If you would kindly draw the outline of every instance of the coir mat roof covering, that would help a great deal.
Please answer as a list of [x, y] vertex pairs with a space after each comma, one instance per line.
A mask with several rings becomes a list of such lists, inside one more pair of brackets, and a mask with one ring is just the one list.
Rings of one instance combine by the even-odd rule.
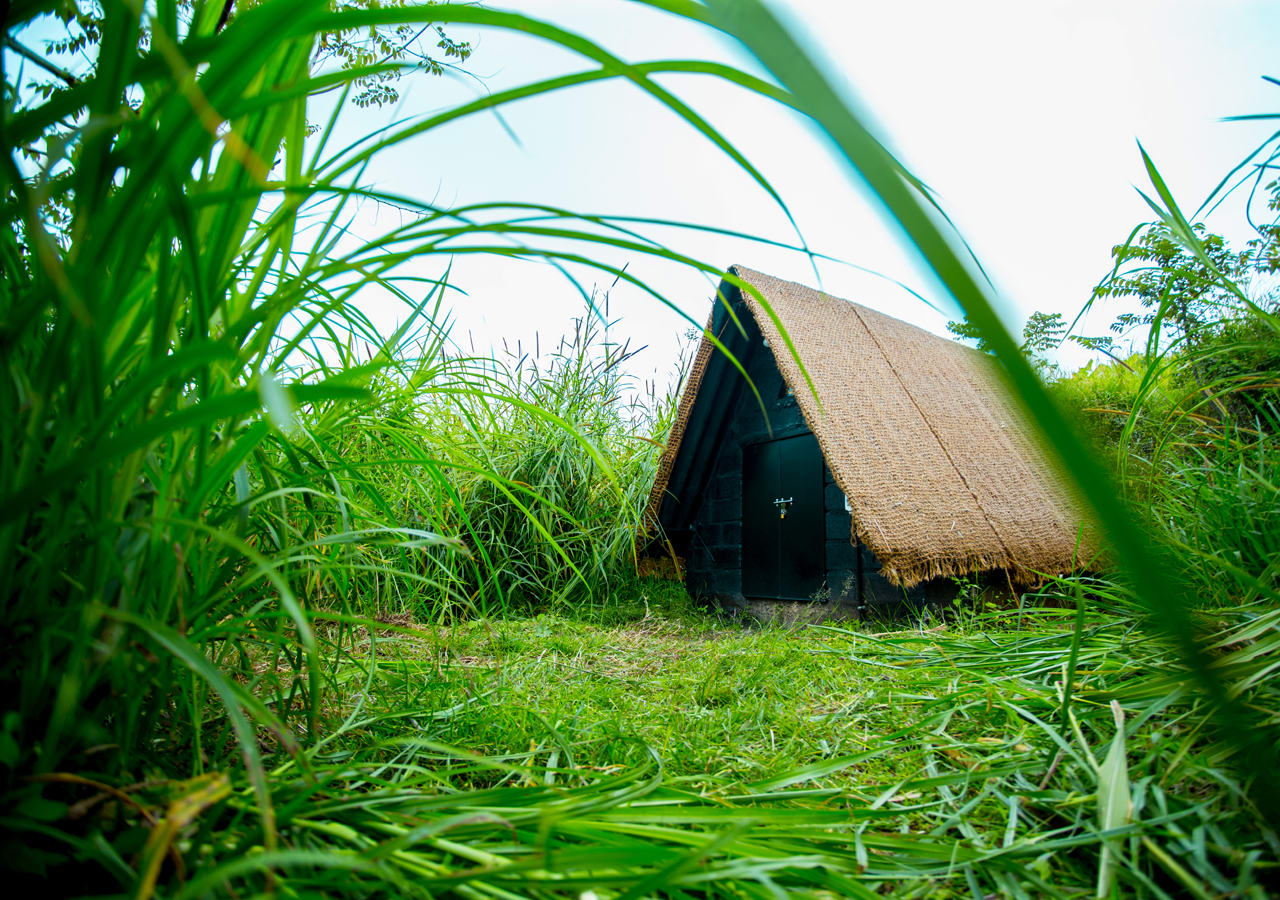
[[[991, 357], [863, 306], [736, 265], [728, 273], [760, 292], [773, 310], [772, 317], [753, 294], [726, 278], [719, 291], [731, 304], [741, 298], [774, 357], [852, 510], [853, 534], [875, 553], [887, 578], [905, 588], [929, 578], [1002, 570], [1021, 584], [1068, 571], [1091, 556], [1090, 528], [1081, 547], [1076, 542], [1084, 517], [1001, 382]], [[704, 334], [660, 465], [649, 506], [650, 522], [662, 522], [673, 471], [677, 469], [687, 433], [701, 403], [723, 408], [725, 398], [701, 396], [700, 387], [743, 377]], [[735, 328], [724, 314], [712, 314], [723, 340]], [[780, 322], [812, 381], [812, 389], [786, 344]], [[697, 440], [719, 439], [704, 430]], [[733, 352], [745, 347], [724, 342]]]

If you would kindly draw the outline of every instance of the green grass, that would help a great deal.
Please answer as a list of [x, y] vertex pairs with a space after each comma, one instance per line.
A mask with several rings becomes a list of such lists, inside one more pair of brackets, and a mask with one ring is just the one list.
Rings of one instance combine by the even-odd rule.
[[[851, 658], [856, 641], [835, 632], [744, 627], [696, 616], [676, 620], [662, 615], [622, 625], [602, 626], [557, 616], [465, 624], [445, 635], [426, 638], [420, 648], [402, 647], [405, 668], [387, 674], [383, 689], [396, 698], [400, 677], [413, 681], [429, 670], [468, 680], [485, 700], [450, 719], [435, 738], [489, 756], [537, 743], [525, 761], [528, 766], [570, 736], [562, 748], [579, 765], [602, 767], [625, 763], [638, 739], [662, 757], [667, 775], [715, 795], [799, 766], [861, 752], [910, 721], [937, 684], [931, 670], [896, 670]], [[890, 759], [875, 759], [824, 781], [858, 795], [869, 779], [877, 784], [920, 770], [924, 763], [919, 745], [913, 743]], [[399, 705], [399, 698], [385, 701], [390, 708]]]
[[[0, 244], [0, 633], [0, 859], [21, 888], [84, 896], [216, 896], [701, 897], [1006, 895], [1260, 896], [1274, 885], [1280, 583], [1275, 506], [1279, 459], [1265, 389], [1274, 379], [1275, 316], [1227, 279], [1237, 329], [1189, 368], [1215, 373], [1203, 403], [1228, 413], [1170, 429], [1144, 389], [1122, 386], [1152, 451], [1141, 467], [1131, 427], [1120, 430], [1113, 483], [994, 318], [992, 297], [922, 186], [896, 163], [759, 2], [653, 3], [741, 38], [779, 83], [699, 60], [626, 64], [589, 40], [528, 16], [469, 5], [348, 7], [268, 0], [219, 23], [222, 4], [159, 2], [145, 8], [108, 2], [94, 65], [52, 94], [25, 90], [7, 69]], [[447, 341], [448, 258], [492, 252], [561, 265], [589, 304], [582, 277], [646, 288], [639, 262], [653, 258], [719, 273], [639, 234], [648, 223], [517, 204], [445, 210], [364, 186], [363, 167], [383, 148], [513, 101], [602, 79], [625, 79], [694, 127], [786, 209], [761, 172], [653, 78], [672, 71], [701, 73], [804, 110], [837, 141], [997, 351], [1015, 392], [1091, 501], [1111, 541], [1116, 568], [1095, 580], [1053, 582], [1022, 608], [870, 631], [750, 629], [693, 610], [677, 588], [633, 579], [634, 538], [673, 398], [651, 395], [625, 409], [624, 346], [591, 304], [575, 337], [542, 359], [469, 360]], [[397, 70], [394, 61], [331, 72], [312, 66], [317, 34], [442, 23], [513, 29], [578, 53], [586, 68], [334, 146], [341, 99], [320, 117], [306, 102]], [[356, 203], [385, 201], [417, 212], [406, 225], [362, 243], [349, 236]], [[1190, 254], [1204, 253], [1152, 163], [1156, 211]], [[400, 303], [402, 326], [383, 335], [360, 309], [372, 295]], [[1155, 335], [1139, 380], [1152, 385], [1178, 356]], [[400, 263], [440, 260], [437, 278], [407, 277]], [[624, 270], [592, 262], [602, 247], [639, 261]], [[15, 30], [40, 11], [22, 6]], [[1248, 365], [1226, 365], [1247, 344]]]
[[[348, 830], [332, 828], [333, 806], [297, 810], [281, 831], [290, 842], [318, 827], [331, 847], [364, 847], [363, 857], [386, 858], [377, 848], [402, 826], [455, 831], [466, 848], [489, 847], [499, 858], [472, 872], [462, 849], [416, 847], [459, 879], [530, 890], [553, 872], [558, 888], [544, 883], [539, 896], [641, 883], [662, 865], [686, 864], [663, 877], [664, 892], [699, 891], [712, 876], [728, 896], [770, 884], [910, 896], [967, 896], [973, 889], [1007, 896], [1088, 895], [1093, 889], [1103, 845], [1098, 822], [1100, 767], [1115, 734], [1109, 703], [1119, 701], [1125, 717], [1125, 767], [1133, 786], [1133, 825], [1120, 824], [1117, 883], [1125, 893], [1259, 896], [1275, 872], [1276, 835], [1256, 828], [1255, 814], [1226, 764], [1230, 750], [1205, 739], [1202, 711], [1171, 651], [1144, 635], [1132, 613], [1092, 617], [1080, 644], [1073, 697], [1064, 720], [1062, 689], [1072, 610], [1017, 610], [970, 615], [963, 627], [902, 622], [895, 631], [743, 626], [692, 610], [670, 584], [643, 581], [607, 621], [553, 615], [461, 622], [449, 627], [399, 625], [363, 634], [342, 669], [349, 722], [312, 764], [350, 773], [383, 760], [366, 802], [336, 812]], [[1246, 689], [1259, 706], [1277, 708], [1274, 687]], [[503, 836], [524, 826], [531, 830], [514, 845]], [[1243, 611], [1232, 616], [1235, 629], [1253, 618]], [[541, 857], [539, 847], [556, 847], [560, 856]], [[467, 817], [498, 816], [481, 827]], [[1255, 650], [1251, 640], [1223, 639]]]

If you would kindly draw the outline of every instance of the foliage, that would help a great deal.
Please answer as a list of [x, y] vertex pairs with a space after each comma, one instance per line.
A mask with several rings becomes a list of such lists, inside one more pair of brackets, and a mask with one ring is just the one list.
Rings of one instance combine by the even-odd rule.
[[1234, 440], [1260, 429], [1273, 429], [1277, 420], [1277, 374], [1280, 370], [1280, 300], [1272, 277], [1278, 269], [1277, 240], [1280, 236], [1280, 181], [1268, 180], [1271, 166], [1265, 161], [1230, 186], [1231, 178], [1258, 156], [1275, 158], [1274, 140], [1269, 140], [1251, 154], [1201, 207], [1201, 211], [1219, 209], [1238, 186], [1253, 183], [1243, 210], [1256, 235], [1238, 253], [1202, 223], [1190, 224], [1178, 210], [1148, 159], [1154, 183], [1168, 204], [1165, 208], [1147, 198], [1162, 218], [1135, 227], [1126, 242], [1113, 248], [1114, 268], [1095, 289], [1087, 307], [1100, 300], [1135, 299], [1141, 312], [1119, 312], [1110, 330], [1117, 335], [1138, 330], [1146, 351], [1124, 361], [1110, 353], [1112, 339], [1071, 336], [1072, 340], [1109, 355], [1112, 364], [1087, 367], [1055, 387], [1124, 472], [1129, 462], [1140, 462], [1141, 479], [1121, 482], [1132, 493], [1146, 496], [1145, 488], [1167, 476], [1182, 477], [1186, 464], [1196, 465], [1203, 448], [1217, 446], [1224, 433]]
[[[1223, 417], [1244, 424], [1275, 426], [1280, 412], [1280, 383], [1276, 380], [1280, 369], [1280, 341], [1267, 319], [1248, 310], [1240, 310], [1216, 322], [1201, 339], [1191, 358], [1194, 362], [1189, 374], [1199, 377], [1220, 403]], [[1266, 309], [1273, 317], [1280, 312], [1280, 297]]]
[[1074, 416], [1101, 455], [1113, 461], [1123, 487], [1134, 497], [1146, 496], [1154, 480], [1182, 478], [1185, 467], [1197, 465], [1202, 448], [1213, 445], [1224, 435], [1240, 436], [1275, 431], [1280, 407], [1276, 373], [1280, 371], [1280, 343], [1257, 316], [1239, 314], [1206, 330], [1194, 352], [1187, 348], [1091, 363], [1053, 383], [1053, 393]]
[[1280, 446], [1274, 421], [1266, 428], [1237, 427], [1227, 423], [1186, 444], [1158, 479], [1153, 479], [1152, 499], [1156, 513], [1155, 523], [1166, 542], [1188, 558], [1187, 577], [1197, 586], [1203, 605], [1229, 605], [1258, 596], [1274, 597], [1280, 584]]
[[[1058, 365], [1048, 358], [1048, 354], [1059, 347], [1067, 333], [1067, 325], [1061, 313], [1046, 313], [1037, 311], [1032, 314], [1023, 325], [1021, 350], [1042, 377], [1050, 379], [1060, 371]], [[992, 348], [981, 329], [966, 318], [961, 321], [948, 321], [946, 328], [958, 339], [971, 342], [980, 351], [990, 353]]]
[[[342, 70], [354, 73], [351, 82], [357, 90], [349, 99], [356, 107], [381, 106], [395, 103], [400, 97], [396, 84], [407, 71], [442, 75], [448, 66], [465, 63], [473, 51], [469, 42], [452, 39], [441, 25], [428, 22], [417, 27], [406, 24], [378, 25], [320, 31], [313, 54], [313, 66], [318, 69], [330, 68], [336, 63]], [[21, 87], [46, 98], [93, 75], [98, 47], [102, 39], [105, 15], [103, 4], [97, 0], [62, 0], [52, 5], [52, 15], [61, 25], [61, 35], [43, 39], [43, 59], [11, 35], [10, 45], [45, 72], [47, 77], [31, 80]], [[195, 0], [179, 0], [171, 5], [170, 31], [177, 37], [191, 32], [197, 13]], [[333, 0], [329, 7], [335, 11], [405, 7], [408, 0]], [[225, 0], [220, 4], [200, 4], [200, 13], [216, 17], [214, 31], [220, 31], [238, 12], [235, 0]], [[145, 20], [137, 38], [140, 51], [150, 48], [150, 35]], [[438, 55], [434, 56], [421, 43], [428, 33]], [[427, 0], [419, 5], [439, 5], [443, 0]], [[386, 67], [379, 72], [368, 72], [370, 66]], [[240, 8], [252, 8], [252, 3], [240, 3]]]
[[1280, 304], [1272, 276], [1280, 269], [1280, 179], [1265, 180], [1271, 176], [1269, 161], [1256, 166], [1255, 171], [1225, 190], [1234, 175], [1272, 144], [1269, 140], [1231, 173], [1200, 208], [1202, 212], [1216, 210], [1238, 186], [1253, 183], [1245, 204], [1245, 216], [1254, 233], [1243, 251], [1235, 251], [1222, 236], [1209, 232], [1203, 222], [1191, 224], [1169, 216], [1136, 227], [1124, 244], [1113, 247], [1114, 270], [1093, 290], [1094, 299], [1131, 298], [1137, 300], [1142, 312], [1121, 312], [1110, 328], [1117, 335], [1138, 327], [1146, 330], [1158, 344], [1162, 338], [1184, 343], [1193, 351], [1200, 344], [1213, 338], [1222, 322], [1236, 322], [1243, 313], [1273, 310]]
[[1151, 370], [1145, 357], [1136, 355], [1127, 359], [1090, 363], [1053, 383], [1053, 394], [1073, 413], [1080, 428], [1089, 436], [1100, 455], [1117, 462], [1117, 472], [1127, 462], [1138, 462], [1146, 467], [1151, 465], [1171, 428], [1177, 427], [1181, 432], [1194, 425], [1194, 420], [1179, 419], [1185, 414], [1183, 390], [1167, 367]]
[[[349, 100], [357, 107], [384, 106], [396, 103], [401, 97], [396, 83], [408, 72], [422, 72], [440, 76], [450, 68], [466, 63], [473, 51], [470, 42], [454, 40], [441, 25], [428, 22], [420, 25], [396, 24], [326, 31], [319, 34], [315, 54], [315, 64], [322, 67], [335, 61], [346, 71], [366, 69], [371, 66], [393, 66], [375, 73], [358, 75], [350, 81], [357, 89]], [[387, 7], [405, 7], [409, 0], [334, 0], [334, 9], [377, 9]], [[434, 53], [421, 42], [425, 35], [438, 53]], [[428, 0], [424, 5], [438, 5], [444, 0]]]
[[[622, 560], [631, 563], [657, 465], [659, 449], [674, 410], [674, 394], [641, 396], [632, 393], [624, 367], [633, 354], [628, 344], [609, 341], [610, 323], [602, 323], [594, 304], [575, 324], [575, 331], [543, 361], [534, 356], [516, 360], [514, 368], [498, 367], [494, 373], [502, 395], [520, 399], [520, 404], [477, 403], [473, 395], [463, 414], [468, 430], [452, 436], [451, 458], [465, 454], [464, 462], [473, 471], [500, 471], [508, 482], [477, 478], [472, 487], [459, 486], [468, 518], [466, 532], [478, 546], [487, 546], [496, 589], [505, 600], [504, 609], [543, 609], [571, 599], [586, 603], [595, 592], [607, 592]], [[571, 426], [568, 430], [548, 424], [548, 415]], [[512, 486], [527, 497], [512, 496]]]
[[[238, 13], [257, 4], [224, 0], [220, 3], [171, 0], [158, 6], [155, 17], [125, 13], [118, 0], [104, 4], [96, 0], [62, 0], [50, 4], [51, 19], [60, 24], [58, 36], [43, 38], [43, 53], [33, 51], [23, 43], [25, 22], [7, 23], [6, 47], [22, 57], [23, 68], [5, 78], [6, 103], [15, 109], [32, 97], [44, 101], [44, 107], [60, 113], [15, 146], [25, 165], [21, 167], [40, 201], [43, 223], [56, 241], [65, 243], [72, 216], [71, 204], [76, 188], [74, 173], [80, 166], [80, 132], [87, 127], [80, 95], [86, 85], [102, 84], [96, 77], [100, 46], [105, 32], [107, 8], [123, 19], [128, 14], [136, 19], [132, 38], [140, 55], [152, 50], [153, 29], [160, 40], [157, 49], [171, 67], [180, 69], [170, 43], [220, 33]], [[472, 51], [470, 43], [451, 38], [440, 24], [424, 20], [417, 23], [371, 24], [320, 30], [311, 49], [308, 70], [314, 77], [337, 71], [346, 76], [323, 85], [317, 78], [315, 95], [342, 88], [344, 99], [357, 107], [381, 107], [399, 100], [398, 82], [406, 73], [440, 74], [467, 61]], [[330, 0], [329, 8], [336, 12], [404, 8], [409, 0]], [[116, 98], [120, 110], [140, 112], [145, 94], [135, 84], [121, 84]], [[421, 0], [416, 7], [438, 5], [444, 0]], [[435, 55], [422, 44], [427, 34], [435, 46]], [[308, 122], [305, 133], [314, 134], [320, 126]], [[38, 74], [26, 75], [28, 63]]]
[[1114, 272], [1094, 289], [1096, 298], [1133, 298], [1139, 302], [1142, 313], [1122, 312], [1110, 328], [1119, 335], [1139, 325], [1147, 331], [1160, 320], [1165, 324], [1165, 333], [1171, 338], [1196, 342], [1208, 323], [1219, 315], [1224, 306], [1232, 305], [1233, 295], [1222, 284], [1223, 280], [1240, 281], [1248, 271], [1247, 260], [1233, 252], [1221, 236], [1208, 233], [1201, 223], [1195, 226], [1202, 253], [1191, 252], [1164, 224], [1157, 222], [1144, 227], [1137, 238], [1112, 249], [1115, 266]]
[[[1094, 290], [1090, 305], [1097, 300], [1136, 300], [1140, 311], [1120, 311], [1110, 329], [1116, 336], [1136, 330], [1142, 334], [1148, 356], [1169, 355], [1181, 381], [1213, 396], [1221, 410], [1236, 415], [1266, 411], [1274, 395], [1270, 385], [1278, 362], [1275, 320], [1280, 304], [1274, 277], [1280, 266], [1280, 180], [1268, 180], [1271, 166], [1265, 162], [1256, 166], [1256, 172], [1228, 187], [1231, 177], [1259, 154], [1276, 151], [1269, 140], [1231, 173], [1200, 209], [1217, 210], [1237, 187], [1252, 181], [1252, 188], [1244, 203], [1245, 217], [1255, 233], [1242, 251], [1235, 251], [1222, 236], [1210, 232], [1203, 222], [1188, 223], [1175, 208], [1166, 213], [1153, 203], [1162, 218], [1136, 227], [1126, 242], [1111, 249], [1115, 267]], [[1111, 344], [1101, 339], [1073, 338], [1086, 346], [1106, 351]]]
[[[1276, 835], [1260, 828], [1222, 748], [1204, 740], [1202, 702], [1184, 688], [1176, 652], [1143, 634], [1140, 611], [1125, 591], [1084, 580], [1057, 585], [1056, 592], [1090, 592], [1098, 607], [1081, 637], [1073, 692], [1064, 697], [1063, 661], [1073, 640], [1070, 610], [1043, 606], [973, 616], [962, 629], [895, 626], [888, 631], [727, 627], [690, 608], [678, 584], [640, 581], [628, 586], [629, 616], [616, 607], [604, 623], [573, 614], [459, 622], [449, 628], [391, 625], [360, 633], [343, 656], [338, 678], [342, 718], [317, 750], [278, 770], [279, 891], [346, 896], [391, 886], [408, 896], [494, 890], [535, 897], [620, 896], [639, 883], [667, 896], [771, 896], [776, 889], [802, 896], [1080, 896], [1093, 890], [1102, 857], [1110, 853], [1120, 894], [1145, 898], [1204, 892], [1259, 898], [1275, 870]], [[246, 795], [234, 792], [205, 805], [193, 847], [207, 841], [189, 886], [224, 884], [228, 890], [252, 890], [266, 861], [250, 852], [257, 836]], [[1220, 664], [1253, 704], [1276, 709], [1275, 683], [1255, 680], [1260, 641], [1275, 616], [1257, 605], [1223, 611], [1212, 632], [1225, 647]], [[1112, 703], [1123, 709], [1126, 790], [1112, 789], [1114, 805], [1133, 809], [1129, 824], [1101, 829], [1108, 752], [1118, 743]], [[159, 815], [174, 798], [206, 789], [199, 782], [130, 791], [140, 806]]]
[[[381, 559], [382, 578], [363, 582], [350, 608], [361, 614], [421, 621], [462, 615], [544, 611], [562, 604], [589, 605], [608, 596], [614, 581], [633, 568], [635, 543], [661, 445], [674, 408], [674, 394], [640, 393], [627, 373], [631, 347], [610, 340], [620, 325], [602, 319], [608, 298], [593, 298], [572, 333], [549, 352], [476, 358], [447, 353], [446, 339], [430, 350], [429, 376], [383, 378], [375, 390], [377, 401], [366, 414], [325, 437], [327, 449], [372, 492], [389, 499], [396, 521], [433, 534], [460, 536], [464, 553], [443, 544], [424, 553], [416, 573], [426, 579], [416, 584], [397, 575], [411, 561], [392, 557]], [[350, 512], [333, 511], [314, 525], [320, 531], [339, 532], [356, 524]]]

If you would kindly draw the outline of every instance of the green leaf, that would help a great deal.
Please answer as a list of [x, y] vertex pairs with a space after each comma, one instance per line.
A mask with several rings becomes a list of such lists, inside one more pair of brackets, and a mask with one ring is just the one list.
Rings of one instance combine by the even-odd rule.
[[8, 733], [0, 733], [0, 764], [13, 768], [16, 764], [20, 755], [20, 749], [15, 739]]
[[[1128, 825], [1132, 807], [1125, 739], [1124, 713], [1118, 701], [1112, 698], [1111, 705], [1117, 731], [1105, 759], [1098, 770], [1098, 824], [1103, 831], [1111, 831]], [[1114, 875], [1115, 862], [1121, 846], [1121, 839], [1112, 837], [1105, 840], [1101, 849], [1096, 897], [1105, 898], [1111, 891]]]
[[301, 429], [296, 406], [290, 393], [268, 372], [259, 375], [258, 384], [259, 392], [267, 418], [281, 433], [292, 439], [300, 435]]
[[33, 796], [23, 800], [14, 807], [14, 813], [41, 822], [51, 822], [59, 820], [66, 815], [68, 808], [67, 804], [47, 799], [40, 796]]

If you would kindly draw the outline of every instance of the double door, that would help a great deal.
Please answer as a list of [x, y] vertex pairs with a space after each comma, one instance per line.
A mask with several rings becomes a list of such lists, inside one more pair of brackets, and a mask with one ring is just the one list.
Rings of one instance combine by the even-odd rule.
[[825, 513], [823, 499], [823, 459], [816, 439], [811, 433], [743, 447], [742, 594], [752, 598], [794, 600], [809, 600], [822, 588], [825, 578]]

